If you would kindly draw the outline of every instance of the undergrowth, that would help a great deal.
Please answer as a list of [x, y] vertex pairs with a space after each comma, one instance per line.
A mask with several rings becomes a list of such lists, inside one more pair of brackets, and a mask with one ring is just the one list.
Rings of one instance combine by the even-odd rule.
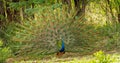
[[2, 40], [0, 38], [0, 63], [4, 63], [6, 59], [10, 57], [11, 55], [11, 51], [9, 47], [4, 47], [3, 44]]
[[[48, 63], [58, 63], [56, 62], [63, 63], [109, 63], [120, 62], [116, 60], [119, 58], [115, 57], [115, 55], [110, 54], [106, 54], [102, 51], [98, 51], [93, 54], [88, 56], [82, 57], [76, 57], [68, 58], [70, 57], [66, 58], [60, 58], [52, 57], [52, 59], [48, 59], [38, 60], [26, 60], [28, 61], [21, 60], [22, 63], [30, 63], [32, 62], [43, 63], [41, 62], [45, 63], [43, 62]], [[19, 63], [19, 62], [18, 61], [18, 63]]]

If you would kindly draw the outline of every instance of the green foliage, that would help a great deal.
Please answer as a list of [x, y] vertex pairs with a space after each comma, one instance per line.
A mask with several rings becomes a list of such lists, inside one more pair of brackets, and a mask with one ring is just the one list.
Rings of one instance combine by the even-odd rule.
[[5, 17], [4, 16], [0, 14], [0, 20], [5, 20]]
[[3, 47], [3, 43], [1, 39], [0, 41], [0, 63], [3, 63], [7, 58], [11, 56], [11, 51], [9, 47]]
[[114, 24], [109, 24], [102, 26], [104, 27], [99, 27], [96, 29], [100, 32], [102, 33], [100, 33], [101, 37], [102, 37], [106, 38], [104, 39], [105, 41], [103, 45], [101, 46], [103, 46], [105, 50], [111, 50], [119, 48], [120, 42], [119, 44], [120, 38], [120, 27], [119, 29], [120, 24], [118, 23]]
[[22, 0], [24, 1], [12, 2], [8, 2], [10, 8], [17, 10], [19, 10], [21, 8], [28, 7], [25, 9], [30, 9], [32, 5], [33, 7], [33, 9], [38, 6], [44, 6], [51, 5], [55, 3], [55, 0], [30, 0], [26, 1]]
[[0, 48], [3, 44], [3, 43], [0, 39]]
[[44, 3], [44, 0], [28, 0], [30, 1], [25, 1], [13, 2], [9, 2], [10, 9], [11, 8], [18, 10], [22, 7], [26, 7], [24, 6], [30, 7], [32, 4], [37, 5], [35, 4], [40, 4]]
[[116, 60], [115, 59], [111, 57], [113, 56], [107, 54], [107, 56], [103, 51], [99, 51], [95, 53], [94, 54], [95, 60], [93, 60], [93, 63], [112, 63]]
[[117, 12], [118, 13], [120, 13], [120, 9], [119, 8], [120, 4], [120, 0], [111, 0], [110, 3], [110, 4], [114, 10], [115, 9]]

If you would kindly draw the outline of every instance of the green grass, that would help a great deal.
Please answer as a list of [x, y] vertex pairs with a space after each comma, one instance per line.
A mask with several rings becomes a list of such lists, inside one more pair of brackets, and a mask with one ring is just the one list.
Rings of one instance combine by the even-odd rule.
[[11, 56], [11, 51], [9, 47], [4, 47], [3, 44], [2, 40], [0, 38], [0, 63], [3, 63], [7, 58]]
[[35, 63], [33, 62], [40, 63], [111, 63], [116, 62], [116, 63], [120, 62], [120, 54], [116, 53], [110, 54], [106, 53], [108, 54], [103, 53], [105, 52], [99, 51], [93, 54], [94, 55], [89, 55], [81, 56], [80, 53], [67, 53], [61, 57], [59, 57], [59, 58], [54, 55], [48, 56], [50, 57], [45, 57], [41, 59], [38, 58], [34, 59], [29, 59], [25, 60], [25, 56], [24, 58], [20, 60], [18, 57], [17, 60], [14, 62], [12, 63]]
[[[93, 62], [98, 60], [95, 60], [95, 58], [91, 56], [86, 56], [86, 57], [72, 57], [72, 58], [69, 57], [69, 58], [56, 58], [56, 57], [53, 57], [52, 59], [44, 59], [44, 60], [26, 60], [26, 61], [23, 60], [19, 62], [16, 62], [16, 63], [32, 63], [32, 62], [37, 62], [37, 63], [97, 63], [97, 62]], [[120, 59], [117, 59], [117, 61], [114, 61], [114, 62], [120, 62]], [[118, 55], [113, 55], [113, 57], [117, 57], [118, 58]], [[108, 63], [112, 63], [112, 62], [108, 62]], [[120, 55], [119, 55], [120, 56]], [[120, 58], [120, 57], [119, 57]]]

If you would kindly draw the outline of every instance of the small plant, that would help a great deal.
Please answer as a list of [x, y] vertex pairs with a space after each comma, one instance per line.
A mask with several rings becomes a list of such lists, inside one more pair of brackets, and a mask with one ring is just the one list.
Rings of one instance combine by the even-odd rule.
[[110, 56], [112, 55], [110, 55], [106, 54], [108, 55], [104, 54], [104, 52], [103, 51], [99, 51], [93, 54], [95, 58], [95, 60], [93, 60], [93, 63], [112, 63], [116, 60]]
[[9, 47], [3, 47], [3, 43], [1, 39], [0, 41], [0, 63], [3, 63], [7, 58], [11, 56], [11, 51]]

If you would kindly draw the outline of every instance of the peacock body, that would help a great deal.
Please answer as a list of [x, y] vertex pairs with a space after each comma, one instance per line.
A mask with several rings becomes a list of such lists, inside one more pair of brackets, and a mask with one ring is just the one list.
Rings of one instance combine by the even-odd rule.
[[65, 46], [64, 41], [65, 40], [61, 39], [57, 42], [58, 46], [58, 51], [60, 52], [64, 52], [65, 50]]
[[64, 52], [65, 51], [65, 47], [63, 39], [62, 42], [60, 52]]

